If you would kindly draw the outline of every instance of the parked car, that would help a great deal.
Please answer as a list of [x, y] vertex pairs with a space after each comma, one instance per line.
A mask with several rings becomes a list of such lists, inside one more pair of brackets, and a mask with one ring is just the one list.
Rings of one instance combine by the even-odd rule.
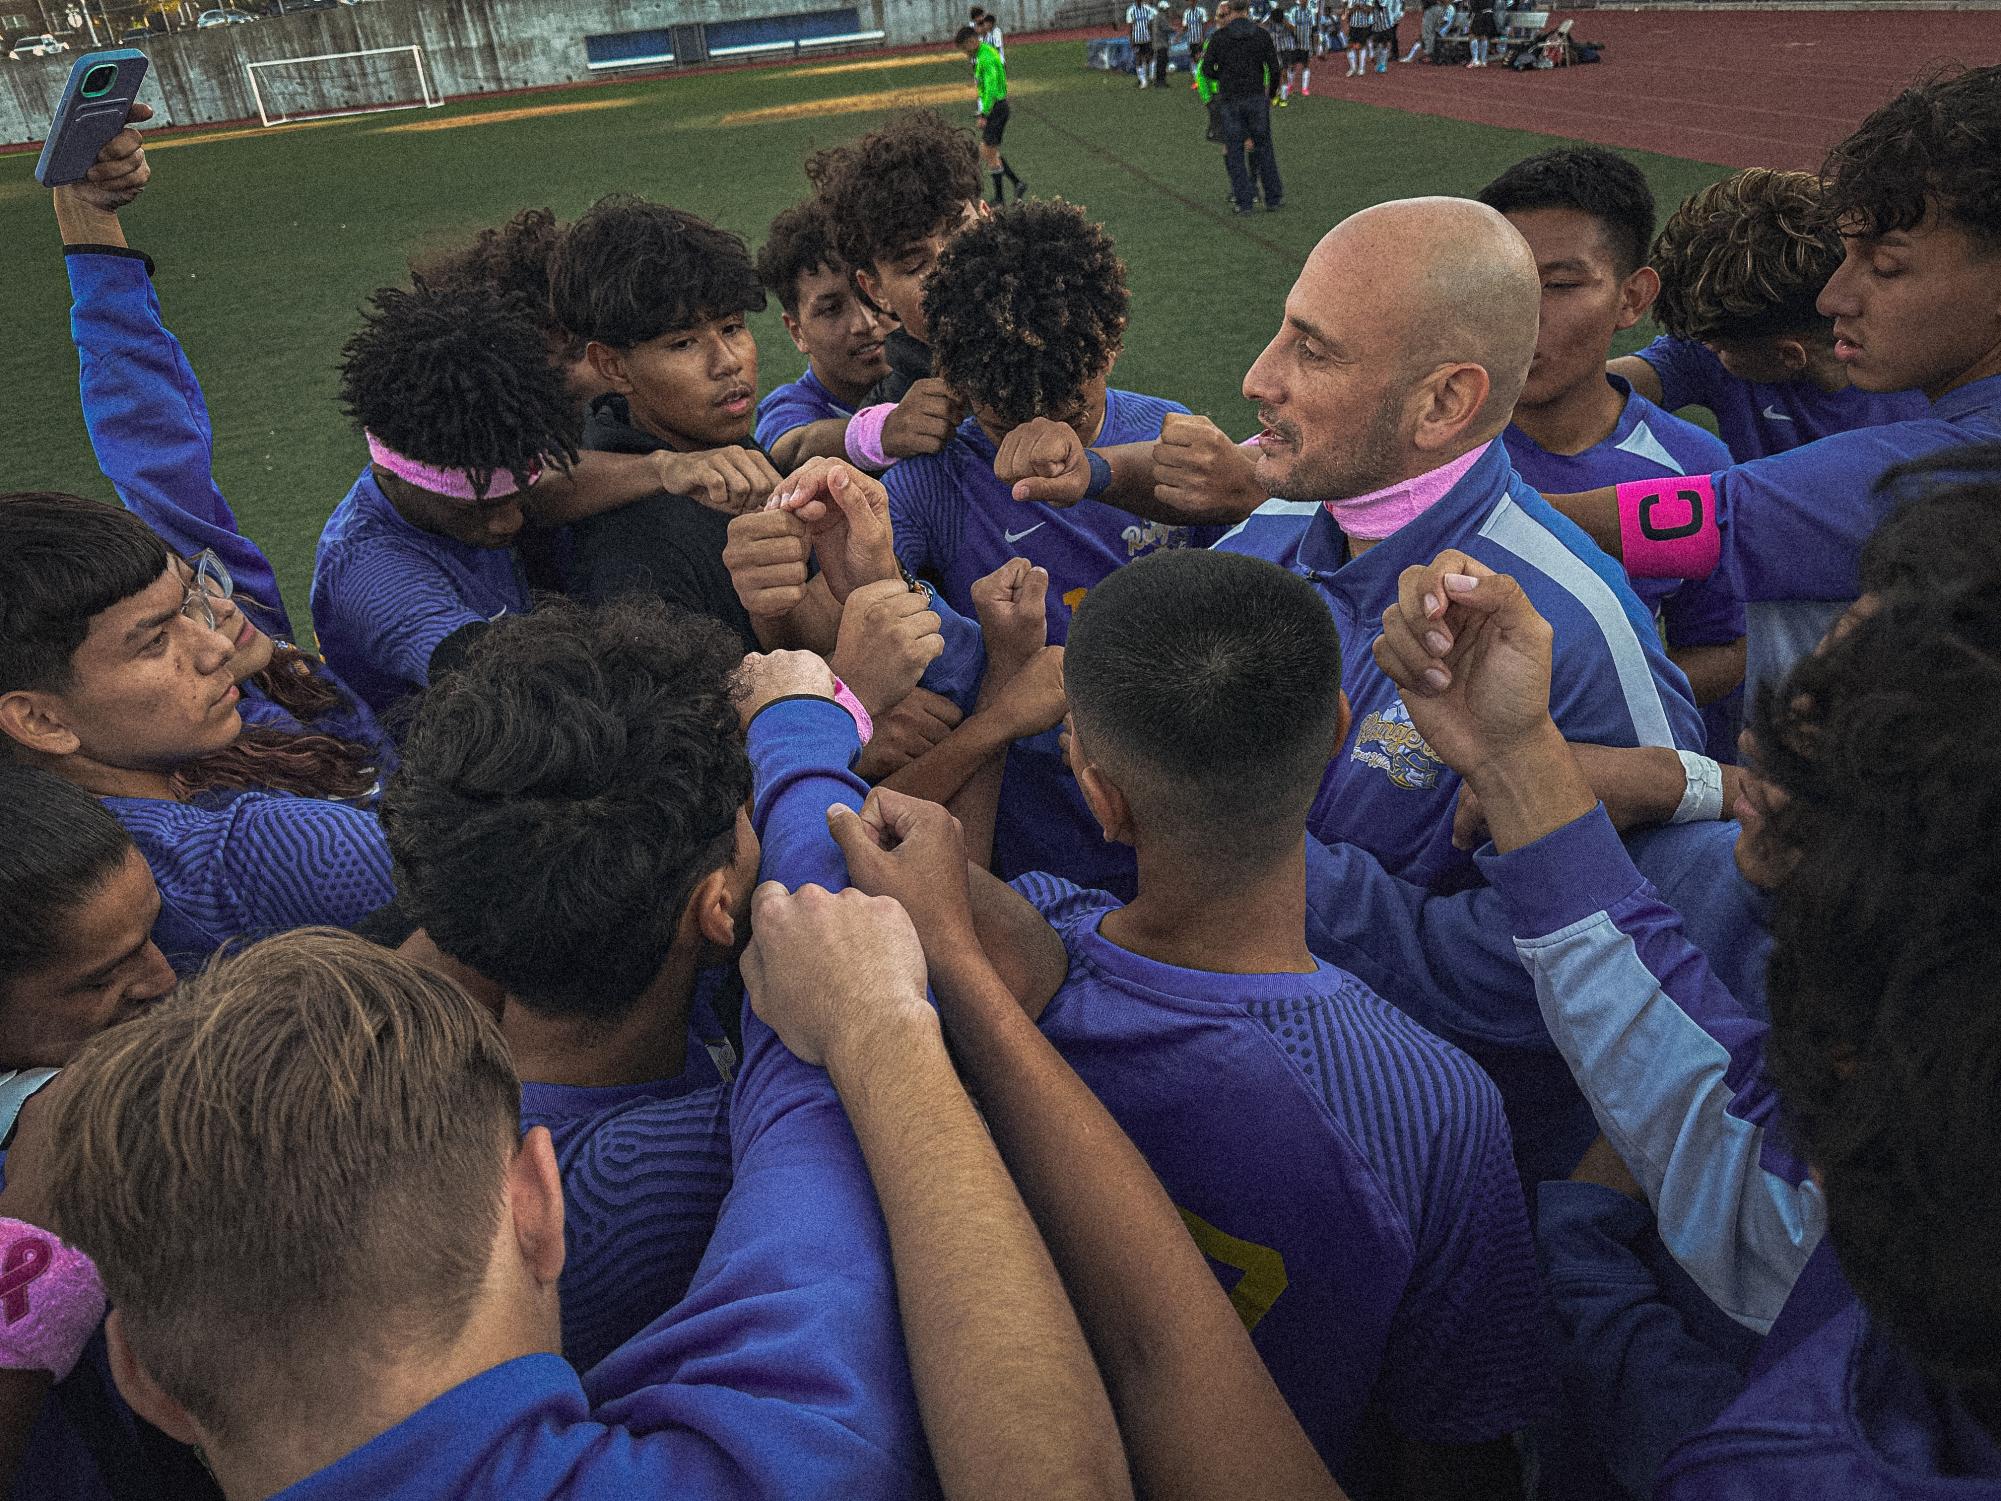
[[22, 37], [14, 44], [8, 55], [11, 60], [18, 60], [32, 56], [50, 56], [69, 51], [69, 44], [54, 36], [44, 34]]
[[196, 23], [197, 29], [203, 29], [232, 24], [247, 24], [254, 20], [252, 16], [240, 11], [228, 8], [206, 10], [198, 16]]
[[138, 27], [126, 31], [120, 34], [117, 40], [124, 45], [133, 45], [150, 42], [159, 34], [145, 27]]

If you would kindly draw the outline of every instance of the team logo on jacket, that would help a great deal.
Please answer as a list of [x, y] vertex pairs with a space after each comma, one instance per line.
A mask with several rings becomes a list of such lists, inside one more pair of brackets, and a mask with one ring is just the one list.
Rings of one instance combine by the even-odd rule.
[[1418, 792], [1435, 788], [1445, 767], [1412, 724], [1402, 701], [1393, 699], [1386, 709], [1368, 714], [1358, 727], [1351, 759], [1383, 771], [1395, 786]]
[[1190, 527], [1183, 525], [1171, 525], [1155, 522], [1126, 527], [1121, 534], [1131, 559], [1154, 547], [1185, 547], [1190, 545]]

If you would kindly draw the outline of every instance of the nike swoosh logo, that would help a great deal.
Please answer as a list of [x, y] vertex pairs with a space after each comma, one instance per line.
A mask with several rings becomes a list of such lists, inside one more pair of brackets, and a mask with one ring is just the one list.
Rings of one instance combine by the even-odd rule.
[[1791, 423], [1795, 420], [1791, 417], [1776, 410], [1774, 406], [1768, 404], [1764, 409], [1762, 414], [1765, 420]]
[[1026, 537], [1047, 524], [1045, 521], [1018, 533], [1004, 530], [1004, 541], [1011, 545]]

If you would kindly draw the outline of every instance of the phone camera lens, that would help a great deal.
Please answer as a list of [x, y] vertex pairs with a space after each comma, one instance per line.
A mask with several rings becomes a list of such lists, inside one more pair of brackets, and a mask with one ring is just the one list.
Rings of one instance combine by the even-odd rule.
[[108, 93], [115, 83], [118, 71], [114, 64], [101, 64], [92, 68], [85, 74], [80, 91], [85, 98], [96, 98]]

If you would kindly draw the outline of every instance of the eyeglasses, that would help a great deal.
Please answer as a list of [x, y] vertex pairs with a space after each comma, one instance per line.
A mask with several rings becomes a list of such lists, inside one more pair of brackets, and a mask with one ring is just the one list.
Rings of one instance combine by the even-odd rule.
[[192, 575], [179, 613], [184, 618], [202, 623], [211, 630], [217, 629], [217, 621], [211, 601], [231, 600], [234, 593], [234, 581], [218, 554], [211, 549], [205, 549], [191, 561]]

